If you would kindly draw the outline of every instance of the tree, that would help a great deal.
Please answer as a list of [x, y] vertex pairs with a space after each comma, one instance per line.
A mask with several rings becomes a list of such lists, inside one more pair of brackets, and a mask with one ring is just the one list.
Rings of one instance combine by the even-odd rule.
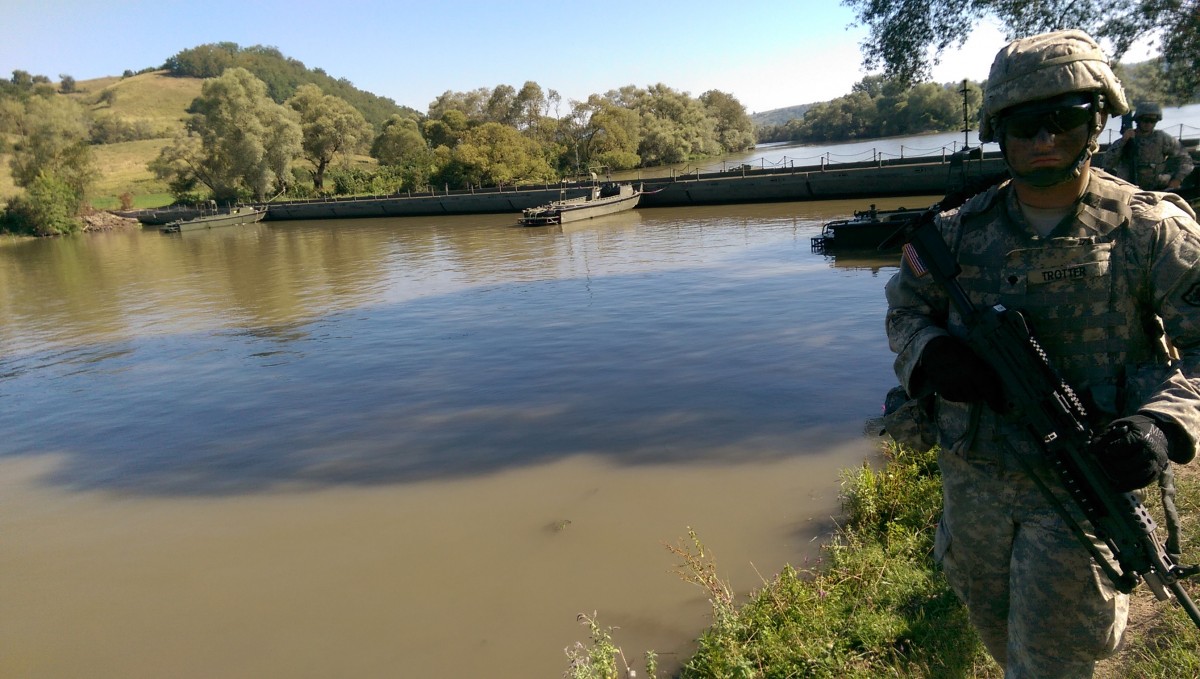
[[[809, 107], [802, 119], [789, 121], [786, 125], [764, 130], [763, 141], [825, 142], [952, 130], [961, 130], [964, 120], [962, 84], [945, 84], [921, 83], [910, 88], [899, 81], [871, 74], [854, 85], [850, 94]], [[982, 96], [979, 84], [967, 82], [966, 115], [968, 120], [976, 120]]]
[[235, 59], [240, 47], [236, 43], [228, 42], [202, 45], [188, 50], [184, 50], [169, 58], [163, 66], [175, 76], [186, 76], [206, 79], [219, 77], [226, 69], [235, 65]]
[[500, 85], [494, 88], [485, 105], [485, 117], [487, 121], [499, 123], [510, 126], [514, 125], [515, 115], [514, 103], [516, 96], [516, 91], [511, 85]]
[[928, 80], [931, 68], [947, 48], [962, 46], [971, 33], [967, 28], [987, 16], [999, 19], [1012, 38], [1066, 28], [1081, 28], [1099, 40], [1107, 41], [1112, 57], [1119, 60], [1137, 39], [1148, 33], [1159, 35], [1165, 77], [1170, 94], [1188, 102], [1200, 97], [1200, 0], [1133, 0], [1121, 4], [1097, 0], [1045, 0], [1038, 2], [1023, 0], [842, 0], [843, 4], [854, 9], [859, 22], [868, 26], [869, 34], [861, 44], [865, 67], [870, 68], [882, 67], [885, 75], [909, 83]]
[[78, 197], [70, 186], [51, 174], [43, 173], [27, 186], [25, 194], [16, 196], [8, 202], [7, 209], [0, 219], [0, 229], [18, 233], [39, 236], [65, 235], [81, 231], [83, 226], [79, 218]]
[[736, 152], [752, 148], [754, 144], [754, 127], [744, 107], [733, 95], [716, 90], [711, 90], [700, 95], [700, 100], [716, 122], [716, 131], [719, 142], [726, 152]]
[[638, 151], [643, 163], [653, 165], [683, 162], [690, 159], [715, 155], [720, 152], [721, 146], [717, 137], [716, 122], [700, 101], [660, 83], [650, 87], [635, 98], [634, 109], [639, 112], [642, 122], [642, 137]]
[[148, 168], [159, 178], [165, 180], [172, 195], [178, 200], [189, 198], [200, 198], [194, 194], [201, 185], [208, 187], [210, 192], [215, 193], [218, 180], [209, 174], [209, 164], [204, 162], [204, 154], [199, 137], [185, 132], [176, 133], [172, 141], [161, 149], [159, 155], [149, 163]]
[[428, 107], [428, 118], [433, 119], [441, 119], [450, 111], [459, 111], [469, 120], [479, 122], [485, 121], [487, 117], [487, 104], [492, 97], [493, 91], [486, 88], [478, 88], [469, 92], [454, 92], [448, 90], [434, 100]]
[[395, 115], [384, 124], [382, 132], [374, 141], [371, 148], [371, 156], [377, 159], [381, 165], [402, 165], [428, 150], [428, 145], [421, 134], [417, 121], [400, 115]]
[[88, 127], [84, 110], [74, 101], [60, 97], [33, 97], [27, 103], [17, 131], [19, 139], [15, 145], [10, 165], [14, 182], [17, 186], [28, 188], [42, 175], [49, 176], [69, 187], [75, 197], [71, 206], [73, 213], [77, 214], [97, 176], [91, 149], [88, 143]]
[[395, 115], [384, 124], [384, 129], [374, 142], [371, 149], [371, 155], [378, 160], [382, 168], [395, 168], [401, 180], [401, 185], [411, 188], [419, 188], [428, 185], [429, 179], [436, 168], [434, 155], [420, 132], [417, 121], [409, 117]]
[[15, 86], [20, 89], [32, 89], [34, 82], [34, 78], [29, 72], [17, 69], [12, 71], [12, 75], [10, 81]]
[[460, 178], [472, 184], [493, 185], [513, 184], [519, 181], [552, 181], [555, 177], [555, 173], [543, 156], [538, 145], [512, 128], [496, 123], [485, 123], [466, 132], [453, 152], [452, 159]]
[[541, 87], [535, 81], [527, 81], [519, 92], [515, 95], [513, 103], [513, 123], [517, 128], [533, 138], [538, 139], [542, 119], [545, 115], [548, 104], [548, 100]]
[[318, 191], [323, 190], [325, 173], [330, 163], [340, 154], [344, 156], [363, 149], [374, 132], [370, 125], [356, 109], [340, 98], [323, 94], [320, 88], [312, 84], [306, 84], [299, 87], [288, 103], [291, 108], [299, 113], [302, 136], [302, 146], [305, 156], [315, 167], [312, 173], [314, 188]]
[[171, 71], [172, 75], [210, 78], [220, 76], [226, 68], [241, 67], [248, 70], [265, 83], [272, 99], [278, 103], [283, 103], [294, 95], [299, 86], [307, 83], [317, 85], [324, 93], [344, 100], [357, 109], [373, 126], [378, 127], [393, 113], [418, 113], [411, 109], [397, 105], [393, 100], [357, 89], [350, 81], [344, 78], [335, 79], [319, 68], [309, 69], [300, 61], [286, 57], [277, 48], [259, 45], [242, 48], [232, 41], [203, 45], [180, 52], [167, 60], [163, 67]]
[[206, 185], [216, 200], [233, 201], [245, 193], [257, 200], [265, 200], [271, 192], [285, 190], [291, 175], [291, 164], [303, 153], [301, 129], [295, 112], [270, 100], [264, 84], [246, 69], [230, 67], [219, 77], [204, 81], [201, 93], [188, 109], [192, 114], [187, 123], [188, 135], [179, 137], [164, 149], [152, 165], [153, 171], [176, 187]]
[[859, 90], [848, 95], [826, 102], [816, 104], [806, 112], [799, 131], [801, 138], [813, 141], [830, 141], [862, 138], [870, 135], [870, 131], [877, 127], [876, 110], [873, 100], [867, 92]]
[[69, 94], [77, 92], [77, 83], [74, 77], [67, 74], [60, 74], [60, 86], [59, 91], [63, 94]]
[[618, 106], [609, 100], [593, 94], [585, 103], [575, 102], [571, 118], [571, 127], [575, 132], [570, 143], [577, 156], [572, 164], [578, 172], [596, 166], [606, 166], [614, 170], [629, 169], [637, 166], [641, 160], [637, 153], [641, 139], [641, 119], [636, 111]]
[[14, 184], [25, 189], [25, 194], [15, 198], [8, 204], [7, 228], [37, 235], [71, 233], [82, 228], [78, 218], [86, 206], [88, 194], [97, 176], [91, 149], [88, 143], [88, 128], [82, 107], [72, 100], [61, 97], [36, 97], [29, 98], [22, 110], [10, 103], [5, 109], [12, 118], [9, 124], [17, 136], [10, 163]]
[[434, 148], [441, 146], [452, 148], [457, 145], [458, 141], [468, 128], [470, 124], [466, 114], [457, 109], [448, 109], [440, 117], [427, 120], [424, 126], [424, 136], [428, 141], [430, 146]]

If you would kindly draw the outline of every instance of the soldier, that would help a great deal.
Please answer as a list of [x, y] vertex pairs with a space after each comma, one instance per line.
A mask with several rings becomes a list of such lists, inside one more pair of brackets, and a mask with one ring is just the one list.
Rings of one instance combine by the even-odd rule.
[[[1090, 165], [1107, 117], [1128, 111], [1123, 89], [1093, 38], [1072, 29], [1012, 41], [998, 53], [990, 71], [981, 112], [980, 140], [999, 142], [1011, 177], [938, 217], [935, 222], [963, 268], [958, 280], [976, 307], [1000, 303], [1023, 313], [1053, 364], [1086, 401], [1096, 436], [1088, 449], [1121, 492], [1151, 485], [1172, 461], [1185, 463], [1194, 457], [1200, 432], [1200, 266], [1200, 228], [1190, 207], [1176, 195], [1145, 192]], [[964, 343], [965, 325], [938, 284], [905, 262], [887, 285], [887, 331], [901, 385], [912, 395], [934, 394], [931, 415], [943, 481], [944, 511], [936, 535], [935, 554], [988, 650], [1010, 677], [1091, 677], [1095, 661], [1115, 653], [1126, 626], [1128, 598], [1116, 591], [1022, 467], [1025, 461], [1057, 495], [1064, 492], [1039, 451], [1018, 426], [1004, 419], [1000, 384], [993, 370]], [[1182, 356], [1174, 361], [1164, 344], [1171, 340]]]
[[1104, 157], [1104, 166], [1109, 172], [1135, 183], [1146, 190], [1176, 190], [1180, 188], [1184, 179], [1192, 172], [1194, 164], [1188, 152], [1184, 149], [1179, 141], [1164, 131], [1155, 129], [1156, 125], [1162, 118], [1162, 109], [1158, 103], [1145, 102], [1139, 104], [1134, 115], [1136, 126], [1125, 130], [1119, 140], [1110, 146]]

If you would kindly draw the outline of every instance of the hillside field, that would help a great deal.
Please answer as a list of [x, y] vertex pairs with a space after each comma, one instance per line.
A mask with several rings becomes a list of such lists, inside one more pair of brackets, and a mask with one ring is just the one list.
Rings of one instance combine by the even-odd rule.
[[[155, 138], [136, 141], [92, 146], [100, 176], [93, 193], [93, 202], [97, 207], [112, 208], [118, 205], [117, 195], [127, 192], [143, 198], [139, 206], [147, 199], [160, 205], [172, 201], [164, 186], [146, 166], [182, 127], [187, 116], [186, 110], [200, 93], [202, 79], [169, 77], [164, 70], [127, 77], [108, 77], [77, 82], [76, 93], [65, 95], [81, 103], [96, 117], [117, 116], [126, 121], [146, 123], [155, 133]], [[10, 154], [0, 154], [0, 199], [7, 199], [20, 191], [13, 183], [9, 166]], [[101, 96], [107, 89], [114, 93], [111, 105], [102, 101]]]

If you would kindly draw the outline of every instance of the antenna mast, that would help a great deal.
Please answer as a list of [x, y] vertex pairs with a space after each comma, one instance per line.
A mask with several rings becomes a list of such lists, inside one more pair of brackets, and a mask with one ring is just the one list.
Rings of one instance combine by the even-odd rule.
[[968, 80], [963, 78], [961, 92], [963, 99], [963, 123], [964, 143], [964, 150], [969, 148], [969, 138], [968, 134], [971, 129], [968, 116]]

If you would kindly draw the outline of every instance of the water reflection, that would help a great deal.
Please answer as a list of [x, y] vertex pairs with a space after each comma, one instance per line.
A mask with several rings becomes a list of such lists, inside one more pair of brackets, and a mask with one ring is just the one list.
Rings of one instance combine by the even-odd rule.
[[[622, 464], [709, 461], [737, 462], [795, 454], [796, 438], [818, 448], [844, 435], [844, 426], [863, 416], [861, 401], [821, 402], [828, 388], [853, 393], [873, 383], [831, 384], [887, 371], [878, 336], [846, 329], [852, 321], [878, 325], [878, 301], [856, 315], [850, 308], [832, 315], [839, 300], [872, 294], [845, 281], [823, 283], [782, 273], [745, 277], [736, 265], [733, 270], [684, 268], [648, 276], [604, 275], [498, 285], [332, 314], [315, 321], [148, 338], [27, 356], [22, 360], [38, 369], [9, 379], [5, 390], [40, 390], [40, 399], [8, 410], [6, 452], [32, 453], [53, 442], [53, 449], [74, 451], [78, 463], [63, 467], [54, 480], [74, 487], [115, 486], [135, 492], [202, 493], [255, 490], [277, 483], [390, 483], [490, 471], [578, 454], [600, 454]], [[809, 307], [788, 311], [802, 290]], [[91, 394], [85, 403], [76, 402], [79, 391]]]

